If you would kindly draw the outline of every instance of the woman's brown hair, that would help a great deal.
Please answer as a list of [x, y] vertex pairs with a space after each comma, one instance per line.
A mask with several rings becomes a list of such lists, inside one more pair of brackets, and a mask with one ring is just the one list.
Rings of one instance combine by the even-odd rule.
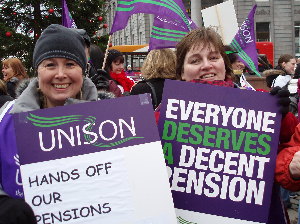
[[5, 67], [11, 67], [14, 73], [14, 77], [16, 77], [20, 80], [28, 77], [26, 70], [23, 64], [20, 59], [16, 58], [9, 58], [3, 61], [2, 62], [2, 66]]
[[176, 47], [176, 75], [177, 79], [181, 80], [181, 76], [184, 68], [184, 61], [187, 54], [192, 48], [198, 47], [200, 46], [204, 48], [204, 47], [208, 47], [209, 48], [214, 47], [216, 51], [220, 53], [223, 58], [225, 65], [226, 72], [225, 79], [228, 80], [233, 80], [233, 73], [231, 68], [231, 64], [225, 52], [223, 43], [221, 38], [218, 33], [217, 33], [211, 28], [206, 28], [202, 27], [204, 28], [200, 28], [193, 30], [178, 43]]
[[278, 66], [279, 66], [283, 69], [282, 63], [286, 62], [284, 63], [286, 63], [290, 61], [291, 59], [295, 59], [296, 58], [291, 55], [287, 54], [284, 54], [280, 56], [278, 60]]

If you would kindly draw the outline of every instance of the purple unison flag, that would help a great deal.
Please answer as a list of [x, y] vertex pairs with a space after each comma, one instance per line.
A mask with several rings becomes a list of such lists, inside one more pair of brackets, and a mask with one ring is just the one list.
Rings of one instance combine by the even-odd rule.
[[260, 73], [258, 71], [258, 60], [256, 46], [256, 41], [254, 29], [254, 16], [256, 9], [257, 5], [255, 4], [248, 15], [246, 19], [239, 28], [238, 32], [237, 33], [232, 41], [230, 45], [232, 48], [238, 52], [238, 55], [244, 64], [248, 67], [259, 76], [261, 77]]
[[186, 14], [184, 6], [181, 0], [150, 0], [152, 1], [144, 0], [118, 0], [113, 24], [111, 29], [110, 34], [125, 28], [131, 15], [138, 13], [144, 13], [153, 14], [157, 16], [165, 17], [166, 16], [174, 20], [183, 21], [189, 28], [190, 24], [188, 18]]
[[187, 18], [189, 22], [190, 27], [182, 21], [175, 20], [171, 18], [167, 17], [155, 16], [150, 37], [149, 50], [165, 48], [174, 48], [179, 41], [187, 34], [188, 34], [191, 29], [196, 29], [197, 25], [186, 15], [186, 19]]
[[68, 28], [77, 28], [77, 27], [74, 20], [73, 20], [71, 15], [68, 9], [68, 7], [66, 1], [67, 0], [62, 0], [62, 25]]

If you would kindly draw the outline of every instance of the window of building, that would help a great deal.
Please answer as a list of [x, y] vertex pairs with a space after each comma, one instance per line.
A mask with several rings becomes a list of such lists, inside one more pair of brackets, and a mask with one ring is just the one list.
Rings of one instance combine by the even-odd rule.
[[268, 22], [257, 22], [256, 25], [256, 39], [258, 42], [265, 41], [270, 41], [270, 23]]
[[130, 41], [131, 41], [129, 36], [126, 36], [125, 39], [125, 45], [130, 45]]
[[143, 44], [142, 43], [142, 39], [143, 41], [142, 36], [142, 32], [140, 32], [139, 35], [139, 45]]
[[202, 0], [201, 3], [201, 5], [202, 9], [203, 9], [213, 6], [217, 4], [223, 3], [223, 0]]
[[300, 56], [300, 22], [295, 22], [294, 26], [295, 32], [295, 54], [296, 56]]

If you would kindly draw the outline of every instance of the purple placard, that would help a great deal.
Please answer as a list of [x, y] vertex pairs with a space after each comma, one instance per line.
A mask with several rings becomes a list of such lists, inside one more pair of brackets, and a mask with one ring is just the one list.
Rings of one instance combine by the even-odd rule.
[[210, 85], [167, 80], [165, 83], [159, 122], [159, 130], [165, 155], [166, 163], [170, 171], [170, 180], [175, 208], [196, 212], [244, 220], [267, 223], [271, 197], [281, 118], [278, 108], [276, 98], [267, 93]]
[[157, 128], [155, 124], [154, 114], [149, 94], [125, 97], [108, 100], [103, 100], [95, 102], [91, 102], [39, 110], [23, 113], [15, 114], [14, 118], [17, 141], [21, 165], [81, 155], [101, 151], [147, 143], [160, 140], [157, 132]]

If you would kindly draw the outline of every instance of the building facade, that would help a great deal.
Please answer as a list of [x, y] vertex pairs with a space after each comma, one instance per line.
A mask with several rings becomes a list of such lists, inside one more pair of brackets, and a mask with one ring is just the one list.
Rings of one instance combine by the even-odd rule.
[[[255, 28], [257, 41], [265, 41], [272, 42], [274, 46], [274, 51], [275, 63], [281, 54], [290, 54], [300, 57], [300, 0], [233, 0], [239, 26], [245, 19], [252, 7], [256, 2], [258, 6], [255, 15]], [[149, 43], [149, 38], [153, 21], [153, 15], [141, 14], [137, 14], [132, 16], [126, 28], [113, 34], [112, 39], [112, 45], [136, 45]], [[188, 13], [193, 17], [191, 10], [192, 1], [197, 1], [197, 5], [199, 5], [199, 1], [202, 9], [224, 2], [227, 0], [183, 0]], [[116, 0], [111, 0], [108, 5], [107, 12], [107, 20], [110, 28], [111, 27], [114, 15], [116, 4]]]
[[[281, 54], [291, 54], [300, 57], [300, 41], [299, 37], [300, 31], [300, 0], [233, 0], [235, 8], [238, 23], [240, 26], [255, 3], [258, 6], [256, 10], [255, 19], [256, 40], [260, 42], [263, 41], [272, 42], [274, 46], [274, 56], [276, 63]], [[201, 7], [202, 9], [224, 2], [223, 0], [201, 0]], [[184, 0], [188, 12], [191, 13], [191, 2], [195, 1], [199, 2], [199, 0]]]
[[[149, 43], [149, 40], [152, 26], [153, 22], [153, 15], [147, 14], [136, 14], [132, 15], [125, 29], [116, 32], [112, 35], [111, 42], [114, 45], [140, 45]], [[111, 27], [112, 27], [114, 16], [115, 9], [117, 4], [117, 0], [112, 0], [110, 1], [106, 1], [108, 2], [107, 7], [106, 19], [109, 29], [100, 31], [100, 35], [107, 34]]]
[[238, 24], [241, 24], [254, 4], [257, 3], [258, 7], [257, 6], [255, 17], [256, 27], [256, 37], [257, 41], [268, 41], [273, 42], [274, 46], [274, 51], [275, 61], [276, 63], [281, 54], [289, 54], [294, 55], [300, 57], [300, 44], [299, 40], [300, 24], [300, 0], [246, 0], [242, 1], [238, 0], [234, 0], [235, 9], [237, 13]]

